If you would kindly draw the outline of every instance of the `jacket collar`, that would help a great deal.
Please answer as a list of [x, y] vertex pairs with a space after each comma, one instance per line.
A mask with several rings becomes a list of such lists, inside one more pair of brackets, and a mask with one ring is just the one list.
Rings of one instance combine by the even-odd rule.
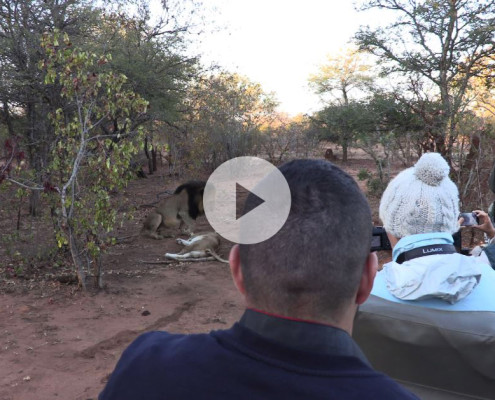
[[347, 332], [342, 329], [316, 322], [292, 319], [268, 314], [258, 310], [251, 309], [247, 309], [239, 322], [239, 324], [265, 338], [283, 345], [300, 350], [329, 355], [356, 357], [366, 364], [370, 364], [358, 346]]

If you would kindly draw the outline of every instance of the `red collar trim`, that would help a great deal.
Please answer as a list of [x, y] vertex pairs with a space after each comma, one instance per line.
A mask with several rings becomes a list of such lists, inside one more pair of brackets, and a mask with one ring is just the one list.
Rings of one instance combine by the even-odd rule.
[[303, 319], [292, 317], [284, 316], [265, 311], [259, 309], [248, 307], [248, 309], [259, 313], [273, 317], [279, 318], [292, 321], [299, 322], [309, 323], [311, 324], [327, 326], [334, 328], [335, 328], [335, 326], [330, 324], [317, 321]]

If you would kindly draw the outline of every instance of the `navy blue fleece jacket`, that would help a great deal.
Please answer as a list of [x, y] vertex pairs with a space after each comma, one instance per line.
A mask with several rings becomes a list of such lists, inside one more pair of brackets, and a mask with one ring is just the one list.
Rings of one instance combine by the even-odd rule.
[[[373, 370], [349, 335], [340, 329], [321, 325], [283, 319], [248, 310], [241, 321], [228, 330], [214, 331], [208, 334], [181, 335], [164, 332], [152, 332], [141, 335], [124, 352], [98, 400], [130, 400], [199, 399], [346, 399], [374, 399], [387, 400], [416, 399], [418, 398], [384, 375]], [[273, 340], [278, 335], [284, 335], [282, 342]], [[268, 338], [263, 331], [270, 332]]]

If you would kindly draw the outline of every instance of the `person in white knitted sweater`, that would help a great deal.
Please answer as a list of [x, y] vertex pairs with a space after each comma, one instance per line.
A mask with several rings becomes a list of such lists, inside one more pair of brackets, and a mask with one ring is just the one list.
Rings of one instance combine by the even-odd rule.
[[[495, 311], [495, 297], [493, 293], [495, 286], [495, 274], [485, 254], [481, 253], [476, 256], [468, 256], [457, 253], [453, 243], [452, 234], [459, 230], [459, 199], [457, 186], [449, 179], [449, 166], [439, 153], [425, 153], [414, 166], [401, 172], [390, 182], [383, 195], [380, 203], [379, 214], [393, 248], [393, 260], [385, 265], [378, 274], [372, 294], [397, 302], [419, 302], [426, 307], [455, 310], [478, 310]], [[484, 230], [488, 235], [495, 236], [495, 231], [488, 216], [482, 211], [476, 210], [481, 222], [478, 228]]]

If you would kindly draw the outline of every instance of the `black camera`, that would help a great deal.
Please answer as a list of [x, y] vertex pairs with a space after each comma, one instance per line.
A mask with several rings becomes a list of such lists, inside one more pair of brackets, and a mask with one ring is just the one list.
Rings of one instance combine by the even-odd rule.
[[479, 219], [476, 213], [472, 212], [470, 213], [460, 213], [459, 218], [461, 218], [462, 217], [464, 221], [463, 220], [462, 226], [468, 226], [479, 225]]
[[392, 250], [390, 242], [384, 228], [380, 226], [375, 226], [377, 227], [373, 227], [371, 245], [371, 252], [377, 251], [388, 250]]

